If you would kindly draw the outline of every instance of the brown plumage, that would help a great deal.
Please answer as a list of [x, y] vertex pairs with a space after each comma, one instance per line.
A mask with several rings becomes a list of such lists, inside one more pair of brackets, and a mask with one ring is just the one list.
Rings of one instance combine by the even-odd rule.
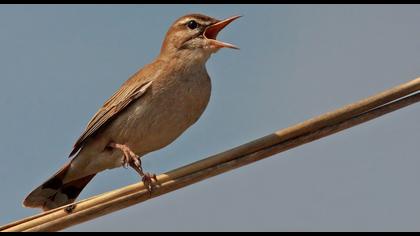
[[140, 161], [140, 157], [148, 153], [159, 149], [171, 143], [189, 127], [197, 121], [207, 106], [210, 96], [211, 86], [210, 79], [205, 68], [205, 64], [211, 54], [216, 52], [223, 47], [236, 48], [236, 46], [216, 40], [217, 33], [228, 24], [238, 17], [232, 17], [222, 21], [206, 16], [198, 14], [192, 14], [181, 17], [173, 23], [167, 33], [159, 55], [153, 62], [147, 65], [132, 76], [108, 99], [88, 123], [85, 130], [75, 144], [70, 156], [75, 156], [71, 160], [48, 180], [30, 193], [23, 202], [24, 206], [31, 207], [38, 207], [47, 210], [67, 204], [72, 203], [91, 179], [99, 172], [125, 165], [129, 165], [139, 172], [144, 181], [151, 181], [150, 175], [143, 173]]
[[70, 154], [70, 157], [74, 155], [81, 147], [86, 139], [95, 133], [98, 129], [104, 125], [113, 118], [113, 116], [117, 114], [121, 111], [133, 101], [141, 97], [153, 81], [142, 81], [140, 80], [148, 77], [132, 77], [137, 79], [133, 79], [127, 80], [125, 84], [108, 100], [105, 103], [100, 110], [96, 113], [88, 124], [85, 130], [76, 142], [72, 151]]

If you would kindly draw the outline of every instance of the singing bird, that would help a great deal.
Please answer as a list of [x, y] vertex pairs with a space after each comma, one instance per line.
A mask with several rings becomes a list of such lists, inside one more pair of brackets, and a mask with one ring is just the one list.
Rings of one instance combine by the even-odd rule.
[[234, 45], [217, 40], [218, 33], [226, 26], [241, 16], [234, 16], [221, 21], [201, 14], [189, 14], [178, 19], [173, 23], [167, 32], [159, 54], [154, 61], [145, 66], [133, 75], [106, 101], [89, 122], [81, 136], [76, 142], [70, 155], [72, 159], [49, 179], [30, 193], [23, 202], [24, 206], [48, 210], [74, 202], [82, 190], [96, 174], [107, 169], [130, 166], [139, 173], [145, 183], [151, 189], [154, 175], [142, 172], [140, 157], [146, 154], [164, 147], [170, 144], [199, 119], [209, 102], [211, 91], [211, 82], [205, 66], [206, 62], [212, 54], [223, 48], [239, 49]]

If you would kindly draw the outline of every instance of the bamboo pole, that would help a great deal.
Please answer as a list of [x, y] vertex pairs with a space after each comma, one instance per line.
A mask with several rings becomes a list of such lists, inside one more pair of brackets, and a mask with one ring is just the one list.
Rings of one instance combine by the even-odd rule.
[[70, 213], [65, 210], [68, 206], [62, 207], [14, 222], [10, 224], [0, 227], [0, 231], [54, 231], [61, 230], [70, 226], [84, 222], [115, 211], [161, 195], [208, 178], [256, 161], [332, 134], [359, 124], [414, 103], [420, 101], [420, 92], [397, 101], [393, 101], [420, 90], [420, 78], [416, 79], [357, 102], [290, 127], [232, 149], [158, 176], [158, 184], [151, 195], [145, 189], [143, 183], [138, 183], [84, 200], [71, 205], [76, 207]]

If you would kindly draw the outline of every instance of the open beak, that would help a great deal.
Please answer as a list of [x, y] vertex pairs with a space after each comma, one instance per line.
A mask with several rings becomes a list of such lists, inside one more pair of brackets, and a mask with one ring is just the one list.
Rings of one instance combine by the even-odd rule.
[[203, 34], [205, 38], [209, 40], [211, 45], [217, 48], [221, 48], [225, 47], [228, 48], [239, 49], [238, 47], [232, 44], [231, 44], [216, 40], [216, 38], [219, 32], [229, 24], [233, 21], [241, 17], [240, 15], [236, 16], [233, 16], [221, 21], [219, 21], [211, 25], [206, 28]]

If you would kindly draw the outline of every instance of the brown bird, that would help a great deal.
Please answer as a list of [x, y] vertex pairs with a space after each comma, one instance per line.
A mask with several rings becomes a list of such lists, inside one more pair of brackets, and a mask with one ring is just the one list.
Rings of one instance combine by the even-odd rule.
[[211, 83], [205, 65], [210, 56], [221, 48], [237, 48], [236, 46], [216, 40], [218, 34], [225, 26], [241, 16], [236, 16], [221, 20], [200, 14], [191, 14], [182, 17], [175, 21], [169, 29], [163, 42], [159, 55], [154, 61], [138, 71], [125, 82], [103, 105], [88, 123], [87, 127], [75, 144], [70, 156], [75, 156], [48, 180], [31, 192], [23, 202], [24, 206], [48, 210], [74, 202], [82, 190], [97, 173], [109, 169], [129, 165], [138, 172], [151, 192], [154, 175], [142, 172], [140, 157], [150, 152], [163, 148], [172, 142], [197, 121], [207, 106], [211, 91]]

